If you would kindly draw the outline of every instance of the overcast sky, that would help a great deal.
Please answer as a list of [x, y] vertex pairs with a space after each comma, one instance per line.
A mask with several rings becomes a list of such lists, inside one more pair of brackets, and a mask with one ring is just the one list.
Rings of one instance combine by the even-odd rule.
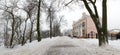
[[[108, 27], [109, 31], [111, 29], [120, 29], [120, 0], [110, 0], [107, 2], [108, 4], [107, 3], [108, 7]], [[73, 8], [68, 10], [68, 9], [64, 11], [61, 12], [65, 15], [65, 19], [67, 19], [67, 21], [68, 25], [66, 27], [62, 28], [63, 30], [66, 29], [72, 29], [72, 25], [73, 21], [76, 21], [81, 18], [83, 12], [85, 12], [89, 15], [86, 9], [78, 7], [79, 6], [77, 6]], [[97, 2], [97, 6], [99, 13], [100, 17], [102, 12], [100, 11], [102, 11], [101, 8], [102, 10], [101, 3], [102, 2]]]
[[[78, 21], [78, 19], [80, 19], [82, 15], [83, 12], [87, 13], [89, 15], [85, 7], [84, 9], [84, 6], [80, 7], [82, 6], [77, 6], [78, 4], [76, 4], [72, 3], [72, 5], [70, 4], [71, 7], [69, 8], [71, 9], [67, 8], [65, 9], [60, 12], [60, 15], [64, 15], [64, 19], [68, 20], [67, 21], [66, 20], [67, 24], [62, 26], [61, 28], [63, 29], [61, 30], [72, 29], [73, 20], [74, 21]], [[107, 4], [108, 3], [107, 5], [109, 6], [107, 6], [108, 10], [108, 27], [109, 31], [111, 29], [120, 29], [120, 0], [108, 0]], [[101, 18], [102, 10], [102, 6], [100, 5], [102, 5], [100, 1], [100, 0], [99, 1], [97, 0], [99, 2], [95, 3], [97, 4], [98, 11]], [[49, 26], [44, 25], [43, 24], [43, 29], [46, 29], [47, 31], [48, 27]], [[43, 23], [46, 21], [44, 20], [42, 23]], [[43, 16], [45, 16], [44, 13]], [[68, 1], [70, 0], [66, 0]], [[78, 3], [80, 4], [82, 3]]]

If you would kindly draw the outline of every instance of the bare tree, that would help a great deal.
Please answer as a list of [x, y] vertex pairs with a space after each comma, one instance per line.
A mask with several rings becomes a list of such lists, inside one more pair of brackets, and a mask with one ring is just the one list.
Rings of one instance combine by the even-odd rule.
[[[36, 0], [28, 0], [30, 1], [26, 0], [28, 4], [26, 7], [26, 5], [21, 8], [18, 6], [18, 1], [20, 0], [8, 0], [9, 2], [9, 6], [7, 0], [2, 1], [6, 3], [1, 4], [3, 3], [0, 4], [0, 7], [1, 5], [0, 10], [1, 10], [5, 11], [3, 12], [5, 16], [3, 17], [7, 17], [9, 16], [9, 19], [7, 18], [6, 20], [6, 24], [3, 26], [5, 27], [4, 30], [4, 38], [6, 39], [5, 41], [5, 45], [8, 44], [7, 41], [8, 39], [10, 48], [13, 48], [15, 42], [17, 42], [17, 44], [22, 44], [23, 46], [28, 39], [29, 39], [31, 43], [32, 40], [33, 32], [37, 31], [37, 38], [39, 42], [41, 40], [40, 33], [40, 12], [41, 6], [40, 8], [41, 4], [41, 1], [43, 0], [39, 0], [39, 2]], [[16, 15], [18, 11], [19, 10], [23, 10], [21, 11], [26, 12], [27, 16], [27, 18], [24, 17], [24, 18], [18, 15]], [[10, 25], [10, 24], [8, 24], [8, 23], [10, 19], [11, 24], [11, 29], [11, 33], [8, 34], [8, 27], [7, 25]], [[33, 30], [34, 25], [35, 21], [37, 21], [36, 26], [37, 30]], [[28, 21], [30, 21], [30, 28], [28, 31]], [[11, 38], [9, 40], [8, 36], [10, 36], [11, 34]], [[37, 14], [36, 16], [36, 12], [38, 12]], [[24, 28], [20, 28], [23, 27], [24, 24]], [[26, 35], [29, 34], [28, 36]]]
[[13, 1], [9, 2], [11, 3], [11, 6], [7, 6], [7, 3], [3, 4], [0, 4], [5, 8], [1, 8], [1, 10], [3, 10], [5, 12], [9, 13], [12, 19], [12, 33], [10, 41], [10, 46], [12, 49], [13, 45], [13, 40], [15, 32], [14, 28], [15, 24], [15, 18], [14, 11], [17, 5], [17, 2], [19, 1], [15, 0], [17, 1]]
[[61, 31], [60, 28], [62, 25], [63, 22], [64, 24], [63, 20], [64, 16], [60, 16], [58, 20], [57, 18], [53, 23], [53, 33], [54, 35], [52, 36], [60, 36], [61, 35]]
[[50, 37], [51, 39], [53, 35], [52, 31], [53, 32], [52, 28], [53, 29], [52, 25], [53, 26], [54, 15], [54, 11], [51, 5], [48, 9], [48, 14], [49, 14], [48, 18], [50, 23], [49, 22], [50, 26]]
[[[87, 1], [85, 0], [83, 0], [84, 3], [86, 8], [90, 14], [90, 15], [92, 18], [94, 22], [98, 32], [99, 40], [99, 46], [102, 46], [107, 44], [108, 43], [107, 30], [107, 7], [106, 3], [107, 5], [107, 0], [102, 0], [103, 2], [102, 1], [102, 6], [103, 10], [101, 11], [103, 11], [102, 14], [102, 25], [100, 22], [97, 8], [95, 4], [96, 2], [96, 0], [93, 1], [91, 0], [88, 1], [93, 5], [94, 9], [94, 10], [93, 12], [89, 5]], [[94, 14], [94, 12], [95, 12], [95, 13]]]
[[[28, 18], [25, 20], [25, 27], [23, 32], [23, 34], [21, 34], [21, 30], [20, 30], [20, 27], [23, 22], [22, 20], [22, 17], [20, 17], [15, 14], [19, 10], [18, 4], [17, 4], [19, 2], [19, 0], [14, 0], [14, 1], [13, 0], [9, 0], [9, 3], [10, 5], [7, 5], [8, 3], [6, 2], [6, 0], [5, 0], [5, 3], [4, 4], [0, 4], [1, 6], [0, 9], [4, 11], [4, 13], [7, 13], [8, 15], [7, 16], [9, 16], [10, 19], [11, 19], [12, 25], [11, 25], [11, 28], [12, 28], [11, 38], [10, 38], [10, 42], [9, 42], [10, 48], [13, 48], [14, 45], [14, 46], [16, 41], [19, 41], [20, 43], [21, 39], [24, 40], [25, 37], [25, 34], [26, 34], [27, 19], [28, 20]], [[25, 41], [22, 42], [22, 44], [25, 43]], [[13, 41], [14, 41], [14, 44], [13, 44]], [[21, 37], [23, 37], [21, 38]], [[16, 38], [18, 38], [16, 39]], [[17, 39], [19, 39], [17, 40]], [[19, 37], [20, 37], [20, 38]]]
[[[9, 30], [8, 26], [9, 18], [8, 17], [4, 18], [6, 17], [2, 17], [5, 19], [6, 23], [4, 23], [4, 47], [5, 45], [8, 49], [9, 45], [8, 42], [9, 44], [9, 36], [8, 38], [9, 34], [8, 32]], [[5, 14], [5, 16], [6, 16], [6, 15]]]
[[17, 44], [21, 44], [22, 36], [22, 32], [21, 27], [23, 22], [24, 24], [24, 20], [20, 17], [17, 17], [16, 20], [15, 27], [15, 31], [16, 35], [15, 39], [17, 43]]
[[37, 29], [37, 38], [38, 42], [41, 41], [40, 30], [40, 10], [41, 4], [41, 0], [39, 0], [38, 5], [37, 18], [37, 27], [36, 25]]
[[[58, 21], [57, 16], [57, 12], [60, 11], [61, 8], [58, 6], [60, 5], [58, 1], [59, 0], [53, 0], [49, 1], [51, 3], [49, 4], [46, 2], [43, 3], [44, 8], [43, 6], [43, 8], [46, 10], [47, 18], [47, 23], [49, 23], [49, 28], [50, 30], [49, 35], [51, 39], [53, 35], [54, 36], [55, 36], [55, 32], [54, 31], [56, 30], [54, 30]], [[56, 3], [57, 3], [57, 4], [56, 5]], [[58, 9], [58, 7], [59, 7], [59, 8]]]
[[29, 33], [29, 37], [30, 43], [32, 41], [33, 31], [33, 26], [34, 22], [36, 19], [32, 17], [36, 14], [37, 10], [36, 12], [37, 6], [37, 2], [38, 4], [37, 0], [27, 0], [27, 1], [29, 4], [23, 9], [27, 12], [28, 16], [29, 20], [30, 18], [31, 25]]
[[[81, 0], [84, 4], [87, 10], [92, 18], [92, 19], [94, 22], [98, 33], [99, 39], [99, 46], [102, 46], [108, 44], [107, 30], [107, 0], [102, 0], [102, 23], [100, 23], [100, 19], [97, 8], [96, 4], [96, 0]], [[73, 1], [75, 0], [71, 0], [70, 2], [65, 5], [66, 6], [72, 2]], [[89, 6], [91, 5], [94, 7]], [[93, 11], [92, 9], [93, 7]]]

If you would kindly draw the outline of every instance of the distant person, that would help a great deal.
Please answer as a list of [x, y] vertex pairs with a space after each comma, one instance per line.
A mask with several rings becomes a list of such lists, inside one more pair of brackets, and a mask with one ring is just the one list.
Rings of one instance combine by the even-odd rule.
[[90, 35], [88, 32], [88, 37], [89, 39]]
[[71, 37], [71, 35], [68, 35], [68, 37]]

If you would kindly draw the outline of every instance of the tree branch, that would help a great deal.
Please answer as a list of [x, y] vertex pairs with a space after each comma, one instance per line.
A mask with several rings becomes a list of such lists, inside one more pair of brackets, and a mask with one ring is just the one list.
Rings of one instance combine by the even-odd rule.
[[95, 1], [89, 0], [92, 4], [93, 5], [96, 17], [99, 18], [99, 17], [96, 5], [95, 6], [96, 0]]
[[71, 1], [64, 5], [67, 6], [75, 0], [71, 0]]
[[[89, 6], [87, 1], [85, 0], [83, 0], [83, 2], [85, 5], [85, 6], [89, 13], [92, 18], [92, 19], [94, 22], [96, 26], [97, 30], [99, 29], [98, 24], [100, 24], [100, 23], [96, 16], [93, 12], [91, 8]], [[101, 25], [100, 26], [101, 28]]]

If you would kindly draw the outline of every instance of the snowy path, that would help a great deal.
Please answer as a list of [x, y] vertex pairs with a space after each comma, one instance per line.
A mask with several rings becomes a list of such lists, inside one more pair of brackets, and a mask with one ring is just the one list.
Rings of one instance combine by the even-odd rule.
[[[48, 49], [44, 55], [81, 55], [79, 54], [83, 55], [87, 54], [87, 50], [86, 52], [85, 49], [84, 49], [78, 45], [74, 43], [72, 39], [69, 39], [65, 37], [63, 38], [59, 38], [56, 42], [55, 40], [55, 44]], [[82, 40], [80, 44], [83, 42]], [[84, 52], [83, 53], [83, 51], [84, 51]]]
[[26, 46], [22, 46], [18, 48], [17, 48], [7, 51], [0, 52], [0, 55], [120, 55], [120, 51], [113, 48], [109, 46], [105, 47], [98, 47], [97, 45], [93, 44], [92, 44], [88, 42], [83, 39], [72, 39], [68, 37], [55, 37], [57, 38], [48, 39], [50, 38], [45, 39], [40, 42], [34, 41], [31, 43], [24, 45]]
[[[45, 53], [44, 55], [119, 55], [120, 53], [119, 54], [120, 51], [118, 51], [115, 49], [113, 49], [110, 47], [107, 47], [103, 49], [104, 48], [100, 48], [96, 46], [95, 48], [95, 46], [88, 43], [83, 40], [78, 39], [74, 40], [76, 39], [72, 39], [65, 37], [63, 38], [59, 38], [56, 42], [55, 40], [55, 44], [48, 49]], [[112, 49], [108, 49], [110, 48]]]

